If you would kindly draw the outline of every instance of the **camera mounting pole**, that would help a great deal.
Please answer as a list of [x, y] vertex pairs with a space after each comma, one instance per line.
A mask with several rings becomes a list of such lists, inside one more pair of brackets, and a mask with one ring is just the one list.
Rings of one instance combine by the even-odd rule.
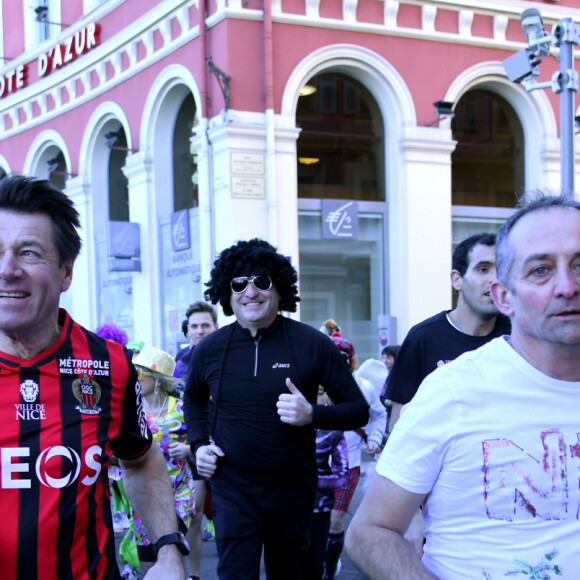
[[[528, 91], [547, 88], [551, 88], [555, 93], [560, 95], [560, 132], [561, 154], [561, 194], [566, 195], [574, 195], [574, 94], [578, 91], [579, 85], [578, 74], [574, 68], [574, 46], [580, 44], [580, 27], [569, 18], [563, 18], [553, 27], [552, 34], [546, 33], [540, 11], [536, 8], [528, 8], [521, 13], [522, 28], [528, 40], [528, 47], [503, 61], [503, 65], [510, 80], [518, 83], [522, 82]], [[553, 74], [551, 81], [540, 83], [534, 82], [539, 74], [538, 66], [549, 52], [549, 43], [559, 48], [559, 71]]]
[[578, 74], [574, 67], [574, 45], [579, 44], [580, 40], [579, 28], [569, 17], [561, 20], [554, 30], [555, 46], [560, 46], [560, 70], [557, 81], [559, 90], [554, 89], [556, 93], [560, 92], [560, 129], [561, 151], [561, 184], [562, 194], [574, 195], [575, 160], [574, 155], [574, 95], [578, 90], [579, 83]]

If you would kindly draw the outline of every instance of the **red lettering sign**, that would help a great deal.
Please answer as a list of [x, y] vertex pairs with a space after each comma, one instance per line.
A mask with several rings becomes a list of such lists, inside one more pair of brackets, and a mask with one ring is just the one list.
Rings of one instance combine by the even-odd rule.
[[[37, 58], [38, 77], [44, 77], [51, 72], [68, 64], [100, 43], [100, 25], [96, 23], [90, 23], [62, 42]], [[0, 99], [5, 97], [28, 85], [28, 63], [12, 69], [0, 76]]]

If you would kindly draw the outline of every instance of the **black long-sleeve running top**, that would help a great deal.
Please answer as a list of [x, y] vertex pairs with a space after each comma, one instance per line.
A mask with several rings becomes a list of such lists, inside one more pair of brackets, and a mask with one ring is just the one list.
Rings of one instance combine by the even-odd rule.
[[[270, 494], [284, 496], [310, 494], [316, 483], [315, 444], [315, 429], [350, 430], [364, 426], [368, 421], [368, 404], [334, 343], [316, 329], [279, 315], [270, 327], [259, 330], [255, 338], [237, 323], [219, 329], [203, 340], [194, 351], [184, 397], [185, 418], [193, 451], [209, 442], [210, 430], [209, 403], [210, 397], [215, 405], [212, 438], [225, 453], [211, 482], [229, 487], [249, 486]], [[313, 406], [313, 423], [300, 428], [282, 423], [277, 413], [276, 403], [281, 393], [289, 393], [285, 381], [288, 376]], [[323, 386], [333, 402], [334, 406], [317, 406], [316, 399], [319, 384]]]

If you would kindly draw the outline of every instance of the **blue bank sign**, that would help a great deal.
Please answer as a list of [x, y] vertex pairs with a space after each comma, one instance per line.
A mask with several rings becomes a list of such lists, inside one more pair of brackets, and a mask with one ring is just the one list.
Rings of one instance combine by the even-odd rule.
[[358, 239], [358, 205], [356, 201], [333, 200], [322, 200], [322, 237], [325, 239]]

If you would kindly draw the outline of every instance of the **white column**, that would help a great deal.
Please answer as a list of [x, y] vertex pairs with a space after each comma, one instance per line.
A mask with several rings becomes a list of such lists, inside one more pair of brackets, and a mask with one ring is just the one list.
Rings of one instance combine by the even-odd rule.
[[[257, 237], [269, 241], [268, 214], [268, 197], [265, 188], [265, 168], [266, 134], [264, 114], [245, 113], [243, 116], [236, 112], [234, 120], [230, 122], [218, 118], [212, 119], [208, 133], [209, 140], [211, 144], [213, 173], [212, 177], [214, 222], [215, 251], [219, 252], [239, 240]], [[234, 181], [242, 177], [232, 170], [233, 155], [245, 153], [255, 155], [263, 160], [263, 173], [248, 177], [258, 185], [261, 179], [264, 185], [263, 195], [259, 194], [258, 187], [249, 186], [244, 194], [236, 187]], [[233, 111], [228, 112], [233, 115]]]
[[158, 225], [155, 204], [155, 194], [153, 186], [153, 164], [147, 152], [138, 152], [127, 157], [123, 171], [128, 180], [130, 221], [140, 223], [140, 231], [142, 271], [133, 273], [133, 293], [134, 333], [132, 340], [142, 341], [148, 344], [161, 345], [161, 314], [162, 310], [159, 275], [160, 270]]
[[203, 282], [208, 281], [215, 256], [214, 221], [213, 222], [214, 211], [213, 206], [214, 202], [212, 184], [212, 150], [208, 142], [206, 134], [207, 126], [207, 119], [201, 119], [195, 136], [191, 138], [192, 154], [194, 150], [197, 157], [198, 189], [199, 215], [199, 239], [194, 242], [200, 245], [201, 271], [201, 278]]
[[[300, 130], [296, 128], [294, 118], [288, 119], [278, 116], [274, 118], [274, 143], [269, 154], [273, 156], [273, 168], [268, 168], [269, 162], [266, 145], [267, 138], [265, 114], [241, 113], [236, 112], [236, 119], [230, 123], [211, 123], [208, 131], [213, 169], [212, 181], [214, 200], [213, 204], [216, 253], [241, 239], [257, 237], [264, 239], [276, 246], [281, 253], [292, 256], [293, 263], [297, 268], [298, 256], [297, 179], [296, 143]], [[247, 196], [235, 191], [234, 179], [238, 178], [231, 156], [245, 153], [255, 155], [263, 161], [263, 174], [255, 174], [255, 183], [264, 183], [265, 191], [260, 198], [250, 186]], [[203, 211], [201, 195], [202, 176], [200, 172], [200, 211]], [[204, 159], [198, 156], [198, 163]]]
[[297, 140], [301, 130], [295, 126], [295, 117], [285, 118], [279, 116], [276, 120], [276, 190], [277, 194], [276, 205], [276, 226], [278, 233], [278, 248], [281, 253], [291, 257], [293, 266], [298, 270], [299, 264], [298, 200], [297, 153]]
[[[298, 188], [297, 165], [297, 140], [301, 130], [295, 126], [295, 117], [286, 118], [279, 116], [276, 120], [276, 146], [275, 150], [276, 176], [276, 227], [278, 232], [277, 241], [278, 252], [290, 257], [292, 265], [299, 273], [299, 240], [298, 217]], [[298, 303], [297, 313], [290, 316], [300, 319], [300, 303]], [[298, 279], [298, 288], [300, 294], [300, 278]]]
[[98, 282], [95, 237], [92, 218], [93, 212], [91, 200], [91, 191], [90, 184], [85, 183], [83, 175], [67, 180], [65, 192], [73, 202], [80, 215], [81, 229], [79, 233], [84, 244], [74, 266], [72, 284], [67, 293], [67, 300], [72, 303], [71, 314], [75, 320], [87, 328], [95, 329], [97, 325], [97, 302]]
[[450, 283], [452, 230], [451, 217], [451, 155], [457, 143], [452, 140], [450, 130], [422, 127], [407, 128], [404, 138], [400, 143], [402, 180], [400, 192], [390, 192], [390, 229], [391, 295], [392, 313], [399, 318], [399, 337], [403, 338], [411, 326], [451, 306], [451, 288]]

